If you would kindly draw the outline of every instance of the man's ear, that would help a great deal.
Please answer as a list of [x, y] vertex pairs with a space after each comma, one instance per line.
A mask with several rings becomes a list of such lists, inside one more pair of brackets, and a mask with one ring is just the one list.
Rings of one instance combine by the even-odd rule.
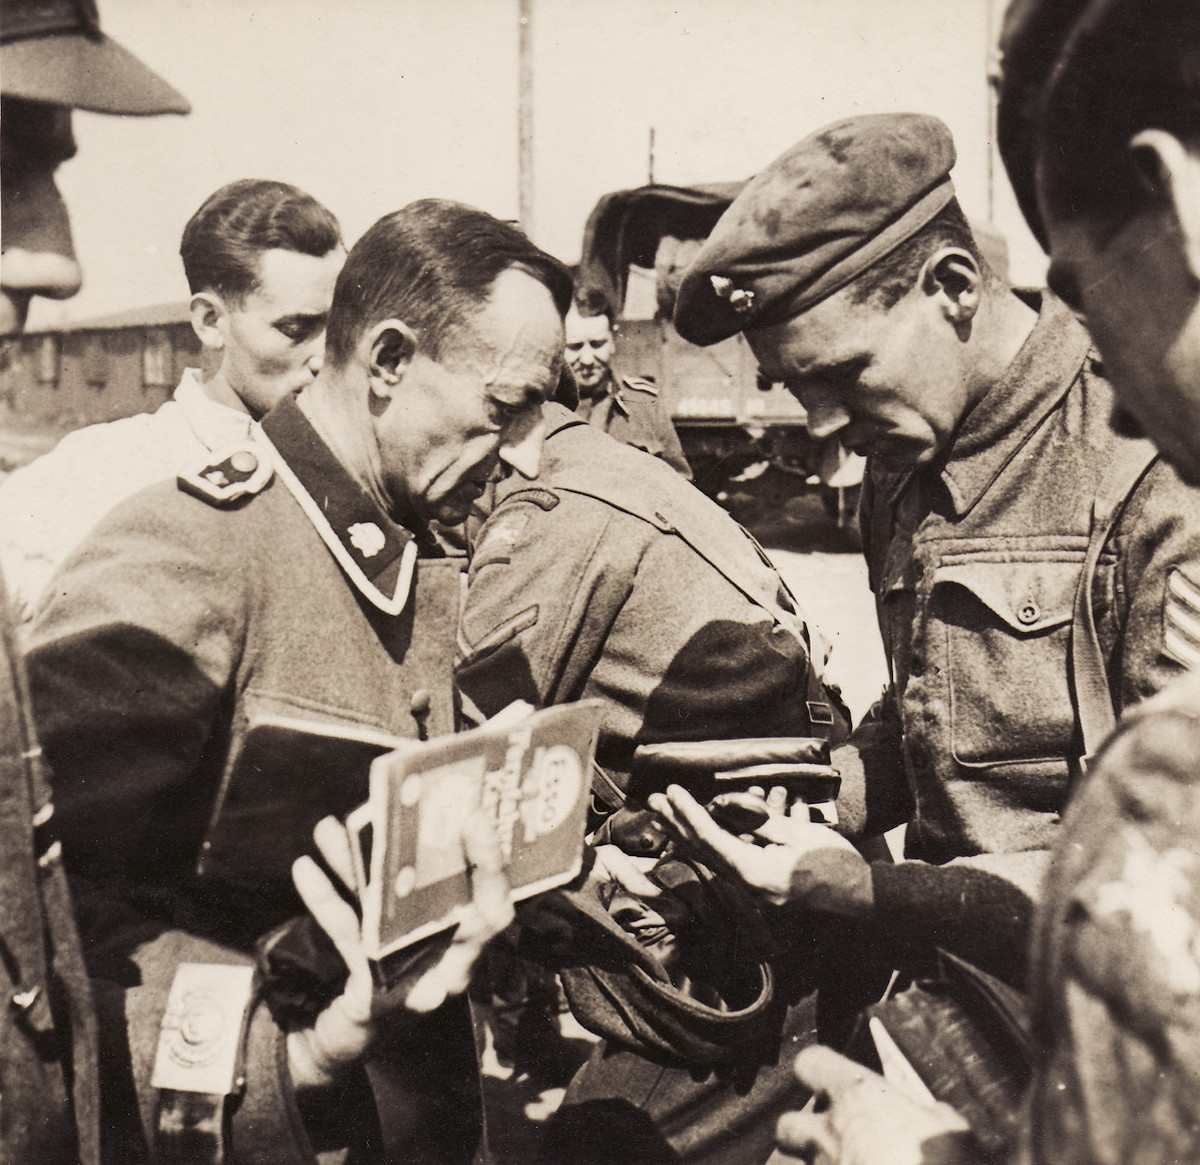
[[217, 293], [212, 291], [196, 292], [191, 299], [189, 307], [191, 324], [195, 333], [204, 347], [216, 351], [223, 349], [225, 345], [225, 336], [220, 324], [227, 311], [223, 298]]
[[413, 329], [399, 319], [389, 318], [374, 325], [363, 334], [360, 346], [367, 368], [372, 397], [384, 401], [391, 399], [400, 385], [417, 349], [417, 337]]
[[1131, 164], [1145, 195], [1173, 218], [1178, 228], [1183, 250], [1183, 256], [1193, 280], [1200, 283], [1200, 152], [1187, 146], [1174, 135], [1164, 130], [1147, 128], [1130, 138], [1129, 151]]
[[927, 259], [919, 275], [919, 282], [925, 294], [938, 297], [940, 307], [947, 319], [957, 327], [970, 323], [979, 309], [982, 295], [983, 277], [977, 262], [969, 252], [959, 247], [944, 246]]

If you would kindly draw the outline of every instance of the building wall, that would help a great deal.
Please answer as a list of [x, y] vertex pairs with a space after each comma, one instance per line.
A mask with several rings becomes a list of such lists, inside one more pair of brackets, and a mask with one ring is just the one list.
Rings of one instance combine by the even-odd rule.
[[0, 421], [23, 431], [58, 435], [79, 427], [155, 409], [169, 398], [185, 366], [199, 367], [199, 343], [189, 323], [180, 322], [162, 325], [27, 334], [6, 340], [0, 370]]

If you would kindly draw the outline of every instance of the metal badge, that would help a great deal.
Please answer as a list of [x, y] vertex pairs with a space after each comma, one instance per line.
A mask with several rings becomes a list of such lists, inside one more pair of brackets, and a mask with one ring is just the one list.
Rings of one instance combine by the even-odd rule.
[[176, 970], [162, 1021], [152, 1080], [154, 1088], [219, 1095], [230, 1095], [237, 1087], [243, 1026], [252, 998], [253, 967], [217, 964], [182, 963]]
[[753, 290], [736, 287], [730, 278], [718, 275], [711, 275], [710, 280], [715, 295], [719, 298], [727, 300], [735, 314], [744, 315], [753, 309], [756, 294]]

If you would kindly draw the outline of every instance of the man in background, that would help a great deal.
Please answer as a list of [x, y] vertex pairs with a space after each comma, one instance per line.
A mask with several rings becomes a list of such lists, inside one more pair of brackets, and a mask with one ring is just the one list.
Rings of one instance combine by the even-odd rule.
[[575, 412], [590, 424], [622, 442], [643, 450], [663, 460], [690, 482], [692, 474], [671, 420], [658, 398], [657, 388], [649, 381], [639, 378], [617, 377], [612, 370], [615, 347], [613, 319], [609, 308], [594, 314], [583, 314], [574, 302], [565, 322], [565, 361], [573, 376], [580, 397]]
[[[29, 715], [24, 674], [8, 622], [8, 602], [0, 585], [0, 943], [6, 955], [0, 962], [0, 1090], [4, 1111], [0, 1126], [0, 1158], [6, 1161], [98, 1165], [100, 1157], [99, 1088], [95, 1018], [55, 829], [51, 791]], [[33, 295], [65, 298], [77, 292], [83, 277], [74, 254], [67, 211], [53, 180], [56, 167], [76, 152], [71, 130], [72, 108], [131, 115], [189, 112], [187, 100], [100, 30], [95, 4], [87, 0], [51, 5], [30, 0], [3, 0], [0, 4], [0, 214], [3, 254], [0, 263], [0, 335], [21, 331]]]
[[0, 562], [21, 620], [28, 620], [53, 571], [109, 510], [150, 484], [191, 471], [226, 446], [246, 442], [259, 418], [284, 396], [311, 384], [320, 368], [329, 306], [344, 254], [338, 220], [311, 196], [286, 183], [249, 179], [229, 183], [211, 195], [188, 221], [179, 250], [191, 293], [191, 323], [201, 345], [201, 368], [186, 368], [172, 398], [155, 411], [81, 429], [65, 436], [54, 450], [10, 475], [0, 486]]

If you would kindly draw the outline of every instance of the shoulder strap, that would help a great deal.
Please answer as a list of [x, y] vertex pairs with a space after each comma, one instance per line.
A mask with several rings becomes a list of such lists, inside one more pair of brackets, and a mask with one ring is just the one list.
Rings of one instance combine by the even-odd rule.
[[1091, 536], [1075, 596], [1071, 637], [1071, 684], [1083, 744], [1082, 761], [1084, 766], [1116, 725], [1115, 703], [1109, 684], [1106, 665], [1098, 638], [1091, 595], [1100, 555], [1128, 500], [1158, 455], [1155, 447], [1147, 440], [1125, 441], [1119, 447], [1094, 499]]

